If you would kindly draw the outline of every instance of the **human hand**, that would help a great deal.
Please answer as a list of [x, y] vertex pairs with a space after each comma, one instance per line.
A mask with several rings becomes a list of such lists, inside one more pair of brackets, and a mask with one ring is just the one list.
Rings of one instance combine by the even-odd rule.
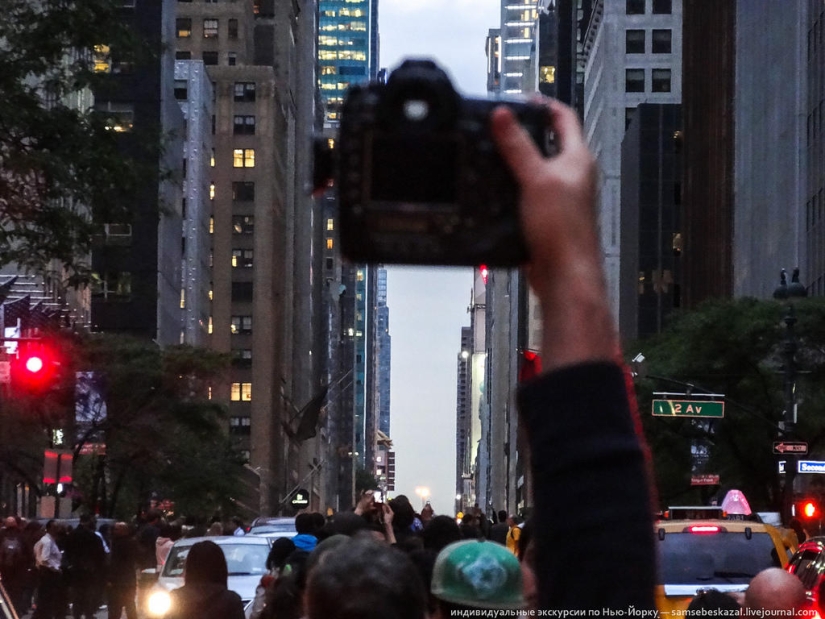
[[386, 503], [382, 503], [381, 505], [383, 520], [385, 527], [391, 528], [394, 516], [394, 513], [391, 507]]
[[354, 511], [355, 514], [363, 516], [372, 512], [374, 508], [374, 495], [372, 491], [367, 490], [362, 492]]
[[491, 115], [491, 129], [500, 153], [512, 171], [521, 191], [520, 216], [524, 236], [531, 256], [528, 273], [529, 280], [541, 303], [543, 316], [543, 368], [547, 370], [586, 361], [614, 359], [618, 344], [606, 291], [597, 223], [597, 165], [585, 142], [581, 127], [574, 110], [554, 100], [542, 99], [548, 108], [559, 151], [553, 158], [545, 158], [506, 105], [496, 108]]

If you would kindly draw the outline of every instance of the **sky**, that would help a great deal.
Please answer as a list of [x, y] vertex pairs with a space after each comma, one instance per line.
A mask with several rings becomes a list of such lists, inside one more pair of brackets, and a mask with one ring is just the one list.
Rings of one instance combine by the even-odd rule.
[[[469, 308], [472, 285], [472, 269], [388, 266], [388, 306], [390, 311], [389, 328], [392, 341], [391, 400], [391, 436], [396, 454], [396, 495], [405, 493], [419, 510], [423, 505], [416, 488], [428, 488], [435, 513], [453, 515], [455, 508], [456, 373], [462, 326], [470, 326]], [[406, 57], [430, 57], [446, 70], [458, 90], [465, 95], [486, 96], [485, 40], [489, 29], [500, 26], [500, 2], [496, 0], [379, 0], [380, 65], [392, 70]]]

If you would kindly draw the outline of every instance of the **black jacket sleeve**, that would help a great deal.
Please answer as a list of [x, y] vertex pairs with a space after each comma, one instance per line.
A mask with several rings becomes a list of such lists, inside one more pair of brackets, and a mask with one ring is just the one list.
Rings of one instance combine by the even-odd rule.
[[541, 376], [520, 389], [518, 399], [522, 422], [526, 427], [529, 442], [535, 506], [536, 567], [541, 608], [614, 610], [627, 611], [631, 608], [649, 610], [654, 608], [655, 555], [651, 505], [646, 464], [639, 438], [634, 431], [623, 374], [619, 366], [608, 363], [587, 363], [563, 369]]

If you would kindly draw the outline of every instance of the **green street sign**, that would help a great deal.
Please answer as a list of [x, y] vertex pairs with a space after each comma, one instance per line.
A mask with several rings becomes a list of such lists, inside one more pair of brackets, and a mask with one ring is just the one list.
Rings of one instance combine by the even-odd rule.
[[684, 400], [674, 400], [654, 399], [652, 403], [652, 415], [657, 416], [685, 417], [724, 418], [724, 401]]

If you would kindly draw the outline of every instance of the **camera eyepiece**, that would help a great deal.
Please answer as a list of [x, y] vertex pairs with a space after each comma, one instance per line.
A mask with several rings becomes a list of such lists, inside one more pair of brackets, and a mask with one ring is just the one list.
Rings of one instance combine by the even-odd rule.
[[405, 130], [413, 132], [426, 131], [443, 131], [452, 128], [458, 120], [461, 103], [461, 98], [453, 87], [446, 73], [431, 60], [423, 59], [414, 59], [406, 61], [391, 73], [387, 82], [385, 98], [377, 111], [377, 117], [379, 124], [390, 127], [404, 126]]

